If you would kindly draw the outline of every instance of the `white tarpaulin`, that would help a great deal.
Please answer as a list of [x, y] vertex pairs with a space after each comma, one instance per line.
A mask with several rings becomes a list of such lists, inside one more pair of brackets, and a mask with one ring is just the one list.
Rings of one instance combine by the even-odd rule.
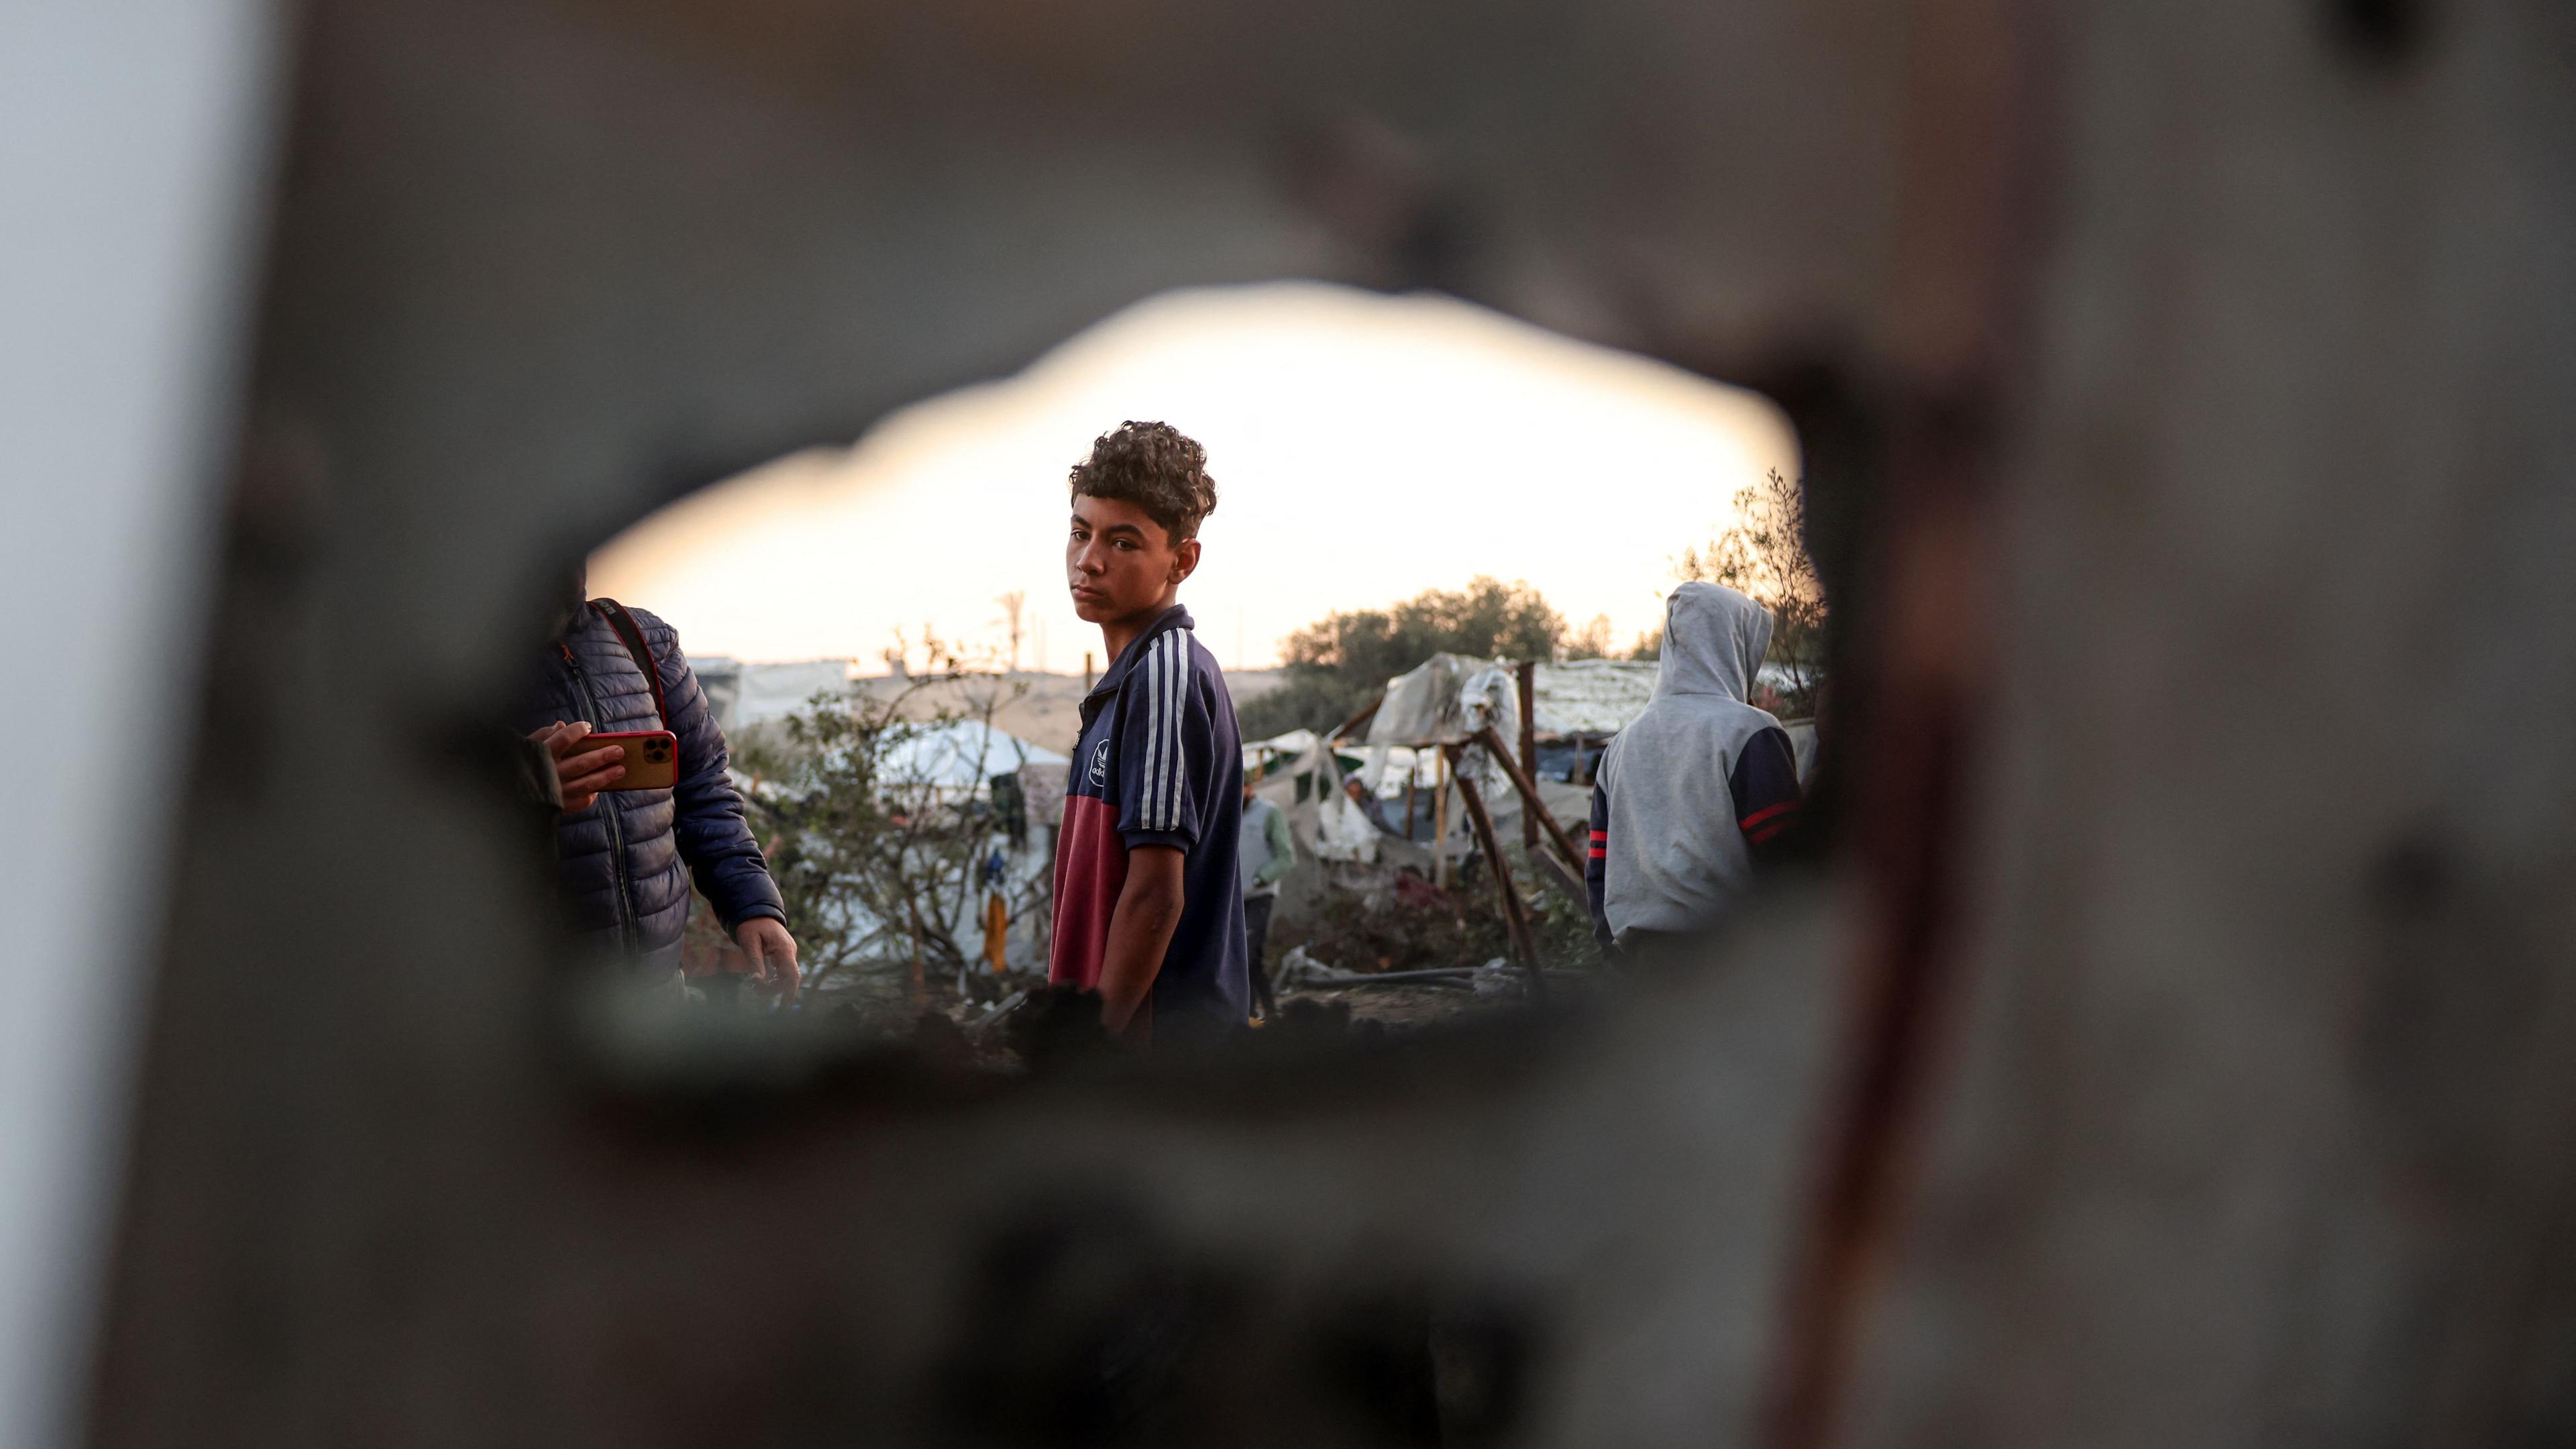
[[994, 775], [1013, 773], [1030, 764], [1067, 765], [1070, 758], [992, 728], [979, 721], [961, 721], [909, 730], [889, 745], [881, 765], [887, 781], [972, 793], [986, 786]]
[[[1388, 683], [1386, 695], [1366, 734], [1371, 745], [1460, 740], [1471, 734], [1480, 722], [1491, 724], [1507, 743], [1516, 741], [1519, 728], [1514, 664], [1443, 653]], [[1535, 665], [1533, 672], [1533, 732], [1544, 738], [1613, 735], [1635, 719], [1652, 699], [1658, 672], [1656, 663], [1615, 660], [1582, 660]]]
[[[1379, 832], [1358, 806], [1349, 800], [1341, 787], [1341, 769], [1325, 739], [1302, 730], [1308, 736], [1305, 750], [1292, 762], [1273, 770], [1257, 788], [1259, 795], [1286, 811], [1301, 849], [1322, 860], [1373, 863], [1379, 858]], [[1296, 786], [1301, 779], [1307, 783], [1302, 795]]]
[[1390, 681], [1365, 739], [1370, 746], [1464, 741], [1480, 727], [1491, 725], [1508, 741], [1518, 733], [1518, 716], [1514, 682], [1508, 665], [1443, 652], [1415, 669]]
[[1533, 684], [1533, 714], [1536, 733], [1544, 737], [1575, 735], [1605, 736], [1617, 733], [1643, 711], [1652, 698], [1658, 671], [1656, 663], [1596, 659], [1535, 666]]
[[1242, 747], [1244, 769], [1248, 775], [1258, 771], [1265, 772], [1301, 758], [1316, 744], [1318, 737], [1314, 730], [1300, 728], [1268, 739], [1246, 742]]

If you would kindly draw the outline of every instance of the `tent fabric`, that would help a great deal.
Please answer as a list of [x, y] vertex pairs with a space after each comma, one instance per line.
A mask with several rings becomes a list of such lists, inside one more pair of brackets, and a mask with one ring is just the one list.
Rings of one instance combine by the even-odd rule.
[[[1320, 860], [1373, 863], [1379, 858], [1378, 832], [1356, 805], [1349, 801], [1339, 786], [1343, 771], [1327, 740], [1310, 734], [1305, 748], [1290, 765], [1274, 770], [1256, 788], [1256, 793], [1286, 811], [1299, 848]], [[1294, 783], [1299, 776], [1313, 777], [1306, 800], [1298, 800]]]
[[971, 792], [983, 788], [993, 775], [1012, 773], [1032, 764], [1069, 765], [1069, 757], [1017, 738], [974, 719], [909, 730], [889, 745], [881, 768], [889, 781]]
[[[1518, 733], [1517, 685], [1511, 663], [1442, 653], [1388, 683], [1386, 695], [1365, 737], [1370, 745], [1456, 742], [1474, 733], [1479, 701], [1484, 705], [1484, 718], [1508, 741]], [[1614, 735], [1641, 714], [1652, 699], [1660, 667], [1655, 663], [1611, 660], [1584, 660], [1537, 664], [1533, 671], [1533, 726], [1540, 737]]]
[[1460, 742], [1470, 737], [1480, 727], [1490, 725], [1508, 739], [1518, 732], [1516, 689], [1508, 667], [1494, 662], [1444, 652], [1388, 682], [1384, 699], [1372, 720], [1365, 741], [1370, 746]]
[[1576, 735], [1607, 736], [1625, 728], [1651, 701], [1659, 668], [1655, 663], [1600, 659], [1537, 665], [1533, 672], [1533, 724], [1540, 737]]
[[1264, 771], [1281, 762], [1301, 759], [1317, 742], [1318, 736], [1314, 730], [1300, 728], [1267, 739], [1247, 742], [1242, 747], [1243, 766], [1247, 774]]

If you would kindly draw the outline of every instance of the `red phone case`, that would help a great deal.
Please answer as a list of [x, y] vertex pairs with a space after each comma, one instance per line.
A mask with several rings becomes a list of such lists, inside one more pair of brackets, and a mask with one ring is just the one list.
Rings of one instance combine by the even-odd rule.
[[625, 751], [624, 776], [606, 788], [611, 791], [669, 789], [675, 787], [678, 770], [677, 736], [668, 731], [595, 733], [581, 742], [582, 751], [609, 745], [620, 745]]

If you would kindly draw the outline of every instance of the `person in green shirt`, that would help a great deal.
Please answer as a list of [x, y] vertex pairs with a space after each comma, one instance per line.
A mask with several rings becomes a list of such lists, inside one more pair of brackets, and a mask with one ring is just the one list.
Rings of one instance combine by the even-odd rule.
[[1268, 930], [1280, 880], [1296, 862], [1296, 850], [1285, 811], [1255, 795], [1258, 772], [1245, 773], [1238, 856], [1242, 887], [1248, 963], [1254, 996], [1261, 1019], [1267, 1021], [1276, 1017], [1276, 1006], [1264, 958]]

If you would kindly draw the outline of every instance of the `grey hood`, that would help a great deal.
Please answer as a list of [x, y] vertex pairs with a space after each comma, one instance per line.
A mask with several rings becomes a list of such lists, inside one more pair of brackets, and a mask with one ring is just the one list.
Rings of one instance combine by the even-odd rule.
[[1747, 704], [1774, 625], [1769, 611], [1744, 594], [1718, 585], [1696, 581], [1681, 583], [1669, 597], [1654, 698], [1713, 695]]
[[1778, 722], [1748, 701], [1773, 626], [1769, 612], [1739, 591], [1694, 581], [1680, 585], [1670, 596], [1655, 695], [1645, 710], [1610, 742], [1600, 767], [1602, 848], [1605, 874], [1604, 913], [1612, 931], [1700, 932], [1721, 922], [1751, 881], [1751, 857], [1738, 821], [1729, 780], [1747, 741]]

